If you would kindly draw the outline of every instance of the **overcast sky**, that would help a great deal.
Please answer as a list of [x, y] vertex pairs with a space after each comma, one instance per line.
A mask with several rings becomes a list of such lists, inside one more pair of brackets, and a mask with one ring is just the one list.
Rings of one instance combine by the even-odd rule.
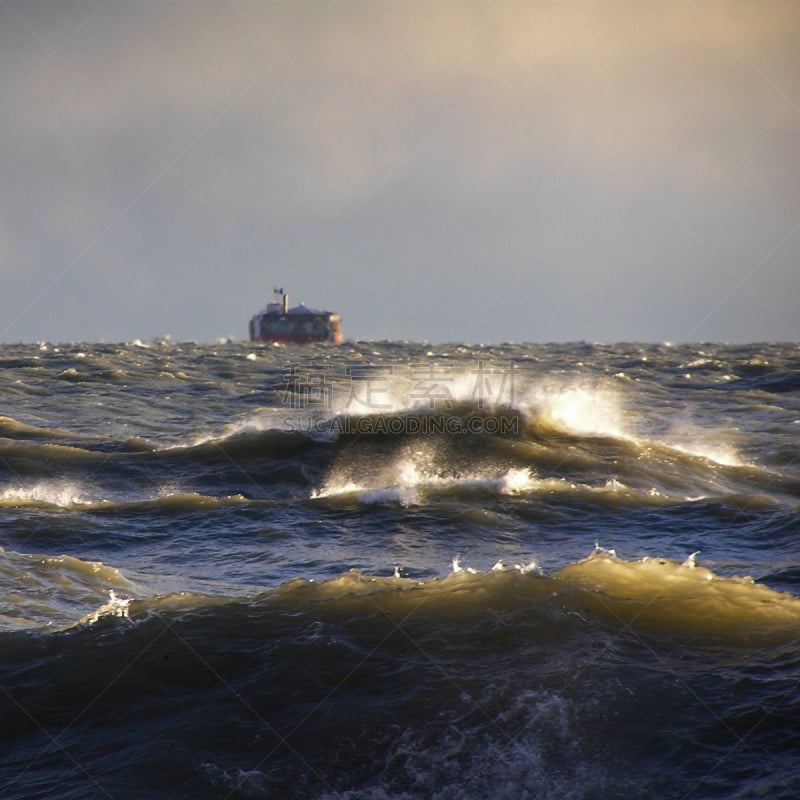
[[239, 0], [0, 0], [0, 341], [119, 341], [171, 335], [175, 341], [247, 337], [247, 320], [269, 300], [273, 284], [286, 288], [292, 301], [341, 312], [346, 338], [482, 342], [523, 341], [799, 341], [800, 326], [800, 0], [733, 2], [506, 2]]

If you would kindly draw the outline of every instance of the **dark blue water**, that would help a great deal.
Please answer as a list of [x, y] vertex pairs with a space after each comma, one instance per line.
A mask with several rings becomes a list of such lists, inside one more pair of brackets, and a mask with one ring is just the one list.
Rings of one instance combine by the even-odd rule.
[[797, 798], [800, 791], [800, 350], [797, 345], [448, 345], [390, 342], [301, 347], [153, 343], [117, 345], [5, 345], [0, 360], [0, 798]]

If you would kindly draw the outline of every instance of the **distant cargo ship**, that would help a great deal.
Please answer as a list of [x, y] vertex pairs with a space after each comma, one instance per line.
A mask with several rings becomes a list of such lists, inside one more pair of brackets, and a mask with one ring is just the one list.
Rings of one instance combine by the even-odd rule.
[[288, 294], [282, 289], [275, 289], [274, 293], [281, 299], [269, 303], [264, 311], [259, 312], [251, 318], [249, 325], [250, 340], [264, 342], [288, 342], [295, 343], [328, 342], [338, 344], [343, 341], [341, 318], [337, 313], [309, 308], [303, 304], [290, 308]]

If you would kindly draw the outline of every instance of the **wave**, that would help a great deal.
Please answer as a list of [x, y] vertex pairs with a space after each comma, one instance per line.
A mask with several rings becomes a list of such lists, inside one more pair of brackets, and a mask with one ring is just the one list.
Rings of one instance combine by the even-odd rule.
[[473, 502], [492, 499], [537, 497], [573, 501], [612, 508], [627, 506], [658, 506], [716, 500], [755, 508], [761, 504], [770, 505], [768, 498], [728, 496], [718, 497], [669, 494], [654, 488], [636, 490], [613, 477], [595, 485], [552, 477], [539, 477], [530, 468], [514, 468], [493, 472], [457, 474], [435, 473], [430, 466], [421, 467], [412, 460], [401, 459], [396, 463], [372, 474], [370, 482], [344, 481], [330, 477], [317, 489], [311, 489], [311, 502], [323, 502], [335, 505], [390, 505], [413, 506], [439, 500], [453, 499]]
[[511, 469], [497, 476], [447, 476], [440, 474], [424, 474], [413, 461], [401, 461], [395, 466], [396, 478], [387, 485], [372, 488], [352, 481], [341, 484], [329, 482], [317, 490], [312, 490], [311, 500], [346, 501], [355, 501], [366, 505], [397, 502], [403, 505], [414, 505], [426, 498], [444, 495], [453, 496], [468, 495], [473, 497], [485, 494], [517, 495], [557, 484], [557, 481], [537, 481], [528, 469]]
[[551, 411], [535, 414], [507, 408], [488, 410], [467, 403], [443, 413], [426, 411], [315, 420], [316, 429], [330, 434], [323, 445], [308, 434], [307, 447], [326, 447], [320, 452], [321, 480], [311, 488], [311, 499], [349, 499], [365, 503], [396, 502], [409, 505], [444, 494], [452, 496], [469, 492], [502, 494], [569, 493], [590, 499], [633, 500], [645, 504], [745, 497], [781, 503], [796, 501], [796, 480], [769, 469], [744, 463], [729, 443], [707, 441], [686, 432], [662, 439], [642, 437], [625, 431], [618, 420], [591, 423], [577, 410], [570, 425], [556, 419]]
[[20, 553], [0, 548], [0, 630], [30, 630], [53, 631], [68, 628], [107, 605], [110, 592], [140, 593], [141, 589], [125, 577], [118, 569], [96, 561], [87, 561], [68, 555], [41, 555]]
[[254, 597], [227, 597], [183, 592], [167, 595], [142, 595], [143, 590], [112, 567], [67, 556], [38, 556], [0, 551], [0, 571], [6, 591], [24, 574], [27, 588], [2, 598], [6, 612], [1, 618], [4, 629], [58, 629], [89, 624], [108, 617], [125, 617], [129, 624], [145, 621], [154, 615], [174, 619], [218, 616], [235, 630], [238, 618], [278, 614], [284, 619], [338, 620], [425, 617], [433, 625], [473, 626], [478, 619], [501, 619], [506, 614], [549, 618], [559, 624], [577, 620], [589, 625], [603, 624], [639, 634], [705, 644], [748, 646], [800, 641], [800, 597], [776, 591], [747, 577], [724, 577], [696, 563], [696, 553], [681, 562], [649, 556], [635, 561], [622, 559], [613, 552], [597, 548], [588, 557], [547, 574], [534, 562], [507, 566], [500, 562], [481, 572], [453, 559], [452, 572], [444, 577], [419, 580], [402, 576], [398, 567], [390, 577], [368, 576], [354, 570], [324, 582], [296, 578]]
[[[656, 504], [669, 501], [666, 497], [651, 491], [640, 497], [621, 482], [612, 479], [597, 487], [576, 484], [562, 479], [539, 479], [530, 469], [513, 468], [495, 473], [449, 475], [429, 472], [411, 460], [401, 460], [387, 471], [385, 484], [337, 483], [330, 480], [310, 491], [310, 500], [338, 503], [414, 505], [437, 499], [453, 498], [471, 499], [542, 494], [570, 496], [598, 502], [622, 502], [635, 498], [642, 503]], [[190, 513], [261, 501], [240, 492], [218, 496], [199, 492], [168, 488], [133, 498], [129, 489], [125, 497], [100, 496], [101, 488], [78, 480], [56, 479], [41, 479], [32, 482], [9, 485], [0, 492], [0, 508], [23, 508], [103, 514], [163, 513], [168, 514]]]
[[62, 429], [41, 427], [28, 424], [7, 416], [0, 416], [0, 438], [23, 439], [29, 439], [74, 437], [74, 434]]
[[222, 496], [211, 495], [165, 488], [154, 494], [135, 498], [129, 496], [117, 499], [90, 497], [98, 491], [96, 487], [87, 487], [75, 480], [54, 479], [37, 481], [24, 485], [8, 486], [0, 492], [0, 508], [19, 508], [26, 507], [43, 509], [72, 510], [83, 512], [166, 513], [188, 513], [239, 504], [247, 502], [247, 498], [241, 493]]
[[235, 494], [223, 496], [213, 496], [196, 492], [184, 492], [178, 491], [165, 493], [156, 497], [146, 498], [136, 501], [126, 501], [114, 503], [105, 503], [97, 507], [102, 510], [130, 512], [140, 512], [162, 514], [182, 514], [240, 505], [250, 501], [242, 494]]
[[534, 563], [505, 567], [500, 561], [483, 573], [463, 566], [455, 559], [453, 572], [445, 578], [422, 581], [398, 577], [366, 577], [355, 571], [325, 582], [293, 581], [259, 600], [288, 610], [348, 616], [371, 611], [402, 619], [414, 614], [441, 616], [468, 626], [473, 618], [505, 611], [523, 612], [541, 605], [566, 615], [577, 614], [585, 621], [596, 620], [642, 633], [700, 642], [748, 645], [800, 640], [800, 597], [773, 590], [748, 578], [724, 577], [696, 564], [694, 554], [681, 563], [660, 557], [629, 561], [618, 557], [613, 552], [597, 549], [588, 557], [545, 576]]
[[53, 507], [65, 509], [80, 506], [86, 506], [95, 505], [92, 501], [87, 499], [83, 493], [83, 489], [75, 481], [57, 480], [53, 481], [41, 480], [25, 486], [21, 485], [7, 487], [0, 492], [0, 507], [13, 507], [28, 506], [44, 508]]
[[[291, 430], [245, 425], [226, 435], [187, 444], [156, 448], [139, 441], [101, 450], [36, 441], [0, 445], [4, 462], [16, 476], [29, 475], [35, 479], [30, 483], [15, 480], [0, 491], [0, 504], [42, 502], [62, 507], [90, 505], [121, 499], [139, 502], [130, 492], [140, 481], [179, 479], [188, 486], [212, 468], [217, 486], [201, 495], [262, 495], [285, 483], [306, 487], [311, 500], [343, 498], [365, 503], [390, 502], [413, 504], [443, 496], [542, 494], [546, 492], [569, 494], [591, 500], [633, 500], [648, 505], [665, 501], [682, 503], [707, 498], [763, 497], [772, 502], [795, 502], [797, 480], [759, 466], [740, 465], [722, 444], [712, 452], [700, 442], [690, 446], [595, 434], [579, 435], [553, 427], [551, 420], [527, 419], [518, 410], [502, 409], [492, 413], [467, 404], [445, 415], [435, 412], [316, 419], [309, 430]], [[69, 487], [97, 477], [114, 487], [93, 489], [89, 497]], [[50, 478], [56, 468], [66, 477]]]
[[[138, 440], [91, 440], [2, 418], [8, 436], [0, 444], [4, 464], [17, 476], [51, 477], [56, 468], [70, 481], [72, 473], [103, 470], [129, 484], [179, 473], [186, 486], [212, 468], [219, 484], [210, 491], [205, 482], [200, 493], [222, 496], [273, 493], [286, 483], [305, 487], [311, 500], [338, 498], [368, 504], [386, 502], [412, 504], [444, 495], [491, 494], [497, 496], [551, 492], [571, 493], [599, 501], [624, 499], [649, 504], [665, 501], [682, 503], [707, 498], [768, 498], [771, 502], [796, 503], [798, 480], [742, 459], [731, 432], [695, 428], [688, 420], [666, 422], [644, 409], [634, 390], [613, 379], [544, 378], [519, 385], [507, 403], [474, 396], [474, 376], [465, 372], [452, 386], [459, 388], [435, 407], [414, 407], [402, 393], [386, 395], [386, 408], [354, 408], [341, 397], [328, 409], [264, 408], [215, 432], [195, 433], [188, 442], [161, 444]], [[11, 485], [23, 501], [26, 487]], [[75, 508], [85, 499], [76, 495]]]
[[775, 591], [749, 577], [722, 577], [696, 563], [694, 554], [681, 563], [662, 558], [644, 558], [638, 561], [626, 561], [612, 553], [596, 552], [586, 559], [561, 569], [553, 577], [554, 581], [563, 582], [576, 599], [599, 618], [642, 632], [711, 643], [762, 644], [800, 640], [800, 598], [788, 593]]

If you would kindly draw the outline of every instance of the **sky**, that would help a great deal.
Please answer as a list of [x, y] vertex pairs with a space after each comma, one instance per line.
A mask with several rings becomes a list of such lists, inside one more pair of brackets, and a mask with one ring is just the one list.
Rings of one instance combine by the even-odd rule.
[[632, 341], [800, 341], [800, 0], [526, 2], [522, 0], [325, 0], [0, 0], [0, 341], [94, 341], [247, 339], [247, 322], [282, 286], [296, 302], [341, 313], [346, 338], [477, 342]]

